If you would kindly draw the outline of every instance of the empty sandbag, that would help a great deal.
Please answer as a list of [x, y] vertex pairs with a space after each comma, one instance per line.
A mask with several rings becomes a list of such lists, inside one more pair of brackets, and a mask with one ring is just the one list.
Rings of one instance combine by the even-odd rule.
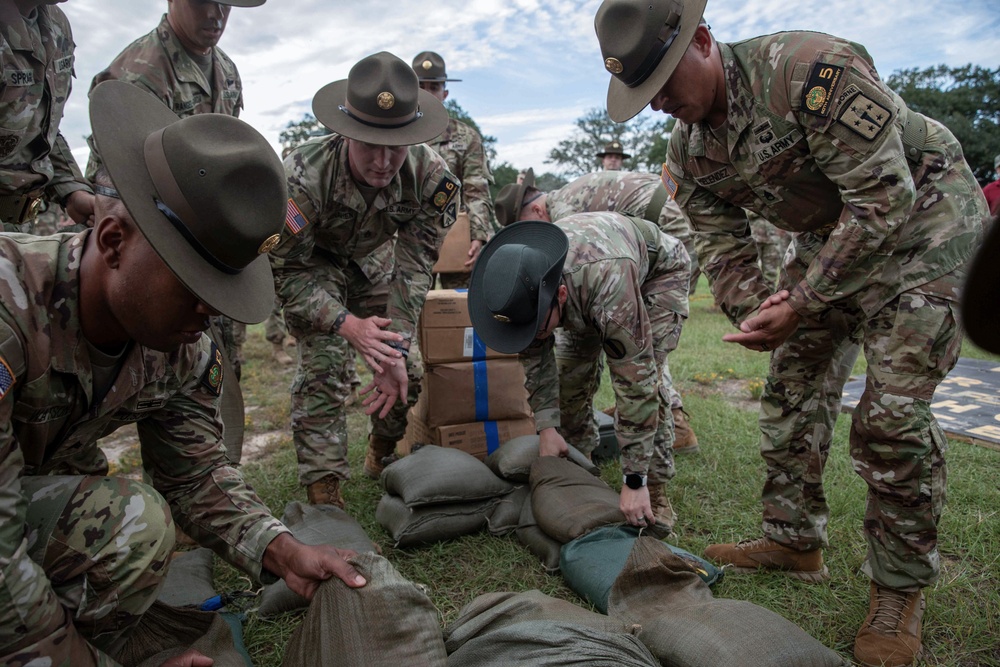
[[[486, 458], [484, 462], [497, 476], [516, 483], [525, 483], [529, 481], [530, 469], [533, 462], [539, 458], [539, 435], [529, 435], [514, 438], [500, 445], [500, 447]], [[589, 459], [572, 445], [568, 445], [568, 453], [566, 458], [596, 476], [601, 472]]]
[[709, 587], [660, 541], [640, 536], [635, 544], [625, 566], [612, 587], [609, 597], [609, 615], [627, 622], [642, 624], [638, 637], [663, 664], [679, 667], [716, 667], [720, 665], [753, 665], [757, 667], [840, 667], [848, 663], [792, 622], [766, 608], [744, 601], [713, 597]]
[[433, 504], [409, 508], [401, 498], [388, 493], [383, 495], [376, 509], [376, 520], [392, 537], [395, 547], [407, 547], [444, 541], [476, 532], [486, 526], [488, 518], [501, 498], [491, 498], [464, 503], [442, 504]]
[[560, 551], [562, 544], [550, 537], [538, 526], [533, 511], [530, 493], [523, 503], [519, 524], [516, 530], [516, 536], [520, 543], [527, 547], [530, 552], [540, 560], [547, 573], [552, 574], [559, 572]]
[[619, 510], [619, 494], [600, 479], [591, 475], [578, 466], [562, 458], [545, 456], [538, 459], [531, 465], [530, 484], [532, 491], [532, 505], [538, 526], [549, 536], [562, 544], [569, 542], [601, 526], [626, 523], [625, 515]]
[[508, 482], [498, 477], [479, 459], [461, 450], [430, 445], [425, 445], [411, 455], [402, 458], [386, 468], [380, 479], [385, 491], [400, 498], [408, 508], [438, 503], [460, 503], [493, 498], [509, 493], [514, 487]]
[[114, 656], [115, 660], [126, 667], [159, 667], [167, 660], [193, 648], [214, 661], [213, 667], [251, 667], [252, 663], [244, 647], [241, 622], [236, 615], [173, 607], [156, 601], [143, 615], [135, 629], [130, 633], [124, 645]]
[[164, 583], [157, 598], [160, 602], [175, 607], [198, 606], [216, 594], [213, 583], [213, 552], [206, 548], [198, 548], [191, 551], [179, 553], [171, 559]]
[[440, 628], [440, 619], [433, 604], [421, 587], [403, 577], [385, 558], [373, 553], [363, 553], [349, 560], [366, 579], [368, 584], [360, 588], [351, 588], [335, 577], [320, 585], [301, 624], [294, 632], [286, 648], [282, 667], [440, 667], [447, 664], [447, 656]]

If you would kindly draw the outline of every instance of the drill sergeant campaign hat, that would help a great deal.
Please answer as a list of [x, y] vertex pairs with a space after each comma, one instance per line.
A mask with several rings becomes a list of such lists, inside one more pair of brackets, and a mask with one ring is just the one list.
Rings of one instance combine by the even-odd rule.
[[90, 95], [90, 117], [95, 141], [115, 189], [95, 187], [96, 194], [120, 198], [135, 223], [154, 250], [189, 291], [214, 310], [244, 324], [263, 321], [273, 308], [274, 288], [267, 253], [279, 242], [284, 220], [287, 197], [286, 179], [282, 163], [268, 141], [246, 122], [225, 114], [200, 114], [180, 119], [158, 98], [131, 84], [111, 79], [98, 85]]
[[622, 146], [620, 142], [615, 140], [606, 144], [606, 145], [603, 151], [596, 153], [596, 158], [602, 158], [608, 155], [617, 155], [624, 159], [631, 159], [631, 155], [623, 152]]
[[528, 347], [547, 318], [560, 283], [562, 271], [568, 250], [568, 240], [564, 231], [553, 223], [534, 220], [517, 222], [501, 229], [482, 250], [473, 268], [468, 295], [469, 312], [473, 328], [487, 346], [503, 353], [519, 353]]
[[366, 57], [352, 67], [347, 78], [327, 84], [316, 93], [312, 104], [314, 115], [324, 126], [345, 137], [380, 146], [405, 146], [423, 143], [437, 137], [447, 128], [449, 117], [445, 108], [432, 94], [420, 89], [416, 75], [411, 67], [391, 53], [381, 52]]
[[458, 82], [462, 80], [458, 79], [452, 79], [447, 77], [444, 59], [438, 54], [431, 51], [424, 51], [413, 58], [412, 67], [420, 82], [445, 82], [447, 81]]
[[595, 16], [595, 28], [604, 60], [605, 69], [612, 74], [607, 95], [608, 115], [616, 122], [625, 122], [641, 111], [669, 79], [690, 44], [702, 17], [707, 0], [604, 0]]
[[504, 227], [517, 221], [520, 212], [525, 204], [524, 197], [527, 189], [533, 187], [535, 182], [533, 169], [529, 168], [524, 173], [524, 177], [521, 183], [514, 183], [506, 185], [498, 192], [494, 205], [496, 218], [499, 224]]
[[255, 7], [263, 5], [267, 0], [215, 0], [217, 4], [244, 7]]

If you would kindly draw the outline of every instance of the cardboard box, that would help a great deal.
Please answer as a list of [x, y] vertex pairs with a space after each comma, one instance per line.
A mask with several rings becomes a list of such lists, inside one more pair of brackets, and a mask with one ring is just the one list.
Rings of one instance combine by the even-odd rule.
[[525, 375], [518, 359], [498, 359], [485, 361], [450, 363], [425, 367], [421, 394], [414, 408], [418, 418], [430, 427], [464, 424], [480, 421], [490, 421], [523, 419], [532, 416], [524, 385]]
[[411, 408], [408, 414], [407, 430], [397, 450], [401, 455], [409, 455], [414, 444], [432, 444], [444, 447], [454, 447], [471, 454], [482, 460], [504, 443], [514, 438], [536, 433], [534, 420], [530, 418], [525, 419], [470, 423], [432, 428], [425, 424]]
[[462, 212], [457, 215], [456, 221], [452, 225], [444, 240], [439, 252], [439, 258], [431, 270], [435, 273], [471, 273], [471, 266], [467, 267], [463, 264], [469, 259], [468, 254], [471, 244], [471, 230], [469, 218], [467, 212]]
[[516, 355], [501, 353], [488, 347], [476, 333], [472, 326], [462, 327], [427, 329], [421, 328], [419, 332], [419, 345], [424, 364], [431, 365], [468, 361], [479, 361], [492, 359], [511, 358], [516, 359]]
[[428, 291], [421, 313], [419, 325], [420, 329], [463, 328], [471, 325], [467, 303], [467, 290], [443, 289]]

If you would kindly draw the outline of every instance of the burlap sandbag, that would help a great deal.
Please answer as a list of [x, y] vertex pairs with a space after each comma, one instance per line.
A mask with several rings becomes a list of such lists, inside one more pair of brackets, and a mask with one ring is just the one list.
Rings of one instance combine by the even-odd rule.
[[[519, 483], [527, 483], [529, 479], [531, 466], [533, 462], [539, 458], [539, 435], [529, 435], [514, 438], [504, 443], [485, 459], [484, 463], [498, 476], [512, 482]], [[601, 471], [592, 463], [590, 459], [570, 444], [567, 458], [597, 477]]]
[[509, 667], [517, 665], [536, 667], [563, 667], [567, 665], [601, 667], [660, 667], [656, 659], [637, 638], [630, 634], [608, 632], [566, 621], [524, 621], [503, 627], [470, 639], [459, 649], [449, 656], [448, 664], [454, 667]]
[[625, 515], [619, 510], [619, 494], [600, 479], [591, 475], [578, 466], [561, 457], [540, 457], [532, 464], [530, 476], [534, 514], [539, 527], [548, 535], [559, 543], [564, 544], [601, 526], [626, 523]]
[[391, 535], [395, 547], [408, 547], [435, 543], [474, 533], [486, 526], [488, 518], [501, 498], [491, 498], [463, 503], [426, 505], [412, 508], [407, 506], [401, 498], [388, 493], [383, 495], [376, 509], [376, 520]]
[[[329, 545], [358, 552], [375, 552], [377, 548], [359, 523], [345, 511], [338, 507], [330, 505], [308, 505], [295, 500], [286, 505], [282, 520], [296, 538], [307, 545]], [[282, 579], [265, 587], [262, 593], [258, 612], [262, 617], [266, 617], [307, 607], [309, 602], [289, 589]]]
[[363, 588], [352, 589], [337, 578], [330, 579], [319, 587], [300, 626], [294, 632], [285, 650], [284, 667], [439, 667], [447, 664], [447, 656], [440, 628], [439, 616], [430, 599], [420, 587], [406, 579], [384, 558], [376, 554], [364, 553], [349, 560], [368, 581]]
[[497, 536], [507, 535], [515, 530], [520, 523], [520, 519], [524, 502], [530, 495], [530, 488], [526, 485], [515, 488], [512, 492], [501, 497], [488, 518], [488, 529], [491, 534]]
[[158, 600], [163, 603], [175, 607], [198, 606], [216, 594], [213, 584], [213, 552], [205, 547], [177, 554], [171, 559], [164, 584], [159, 592]]
[[479, 459], [461, 450], [430, 445], [425, 445], [411, 455], [404, 457], [386, 468], [380, 479], [385, 491], [400, 498], [409, 508], [438, 503], [465, 503], [493, 498], [509, 493], [515, 487], [506, 481], [498, 477]]
[[713, 598], [710, 588], [659, 540], [641, 536], [635, 543], [625, 566], [612, 587], [609, 598], [609, 615], [627, 622], [641, 624], [639, 638], [663, 664], [675, 667], [717, 667], [721, 665], [752, 665], [758, 667], [838, 667], [847, 664], [838, 654], [824, 646], [798, 626], [772, 611], [746, 601]]
[[527, 496], [523, 504], [519, 524], [516, 530], [516, 536], [520, 543], [527, 547], [530, 552], [540, 560], [547, 573], [554, 574], [559, 571], [560, 554], [561, 544], [546, 534], [537, 524], [532, 508], [531, 495]]
[[243, 643], [241, 623], [236, 615], [171, 607], [160, 602], [155, 602], [141, 619], [138, 625], [130, 634], [124, 645], [114, 657], [116, 661], [127, 667], [160, 667], [163, 662], [192, 648], [215, 661], [213, 667], [252, 667], [251, 662]]
[[538, 590], [530, 590], [522, 593], [508, 592], [487, 593], [479, 596], [460, 610], [458, 618], [444, 630], [445, 645], [449, 654], [454, 653], [466, 642], [480, 635], [520, 622], [541, 620], [569, 622], [607, 632], [635, 634], [639, 628], [601, 614], [596, 613], [567, 601], [549, 596]]

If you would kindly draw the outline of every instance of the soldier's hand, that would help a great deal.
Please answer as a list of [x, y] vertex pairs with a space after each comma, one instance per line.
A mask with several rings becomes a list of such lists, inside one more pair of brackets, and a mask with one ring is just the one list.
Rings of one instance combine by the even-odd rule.
[[780, 291], [768, 297], [758, 308], [758, 312], [765, 310], [773, 306], [779, 305], [788, 299], [790, 294], [789, 290], [780, 290]]
[[642, 528], [655, 525], [655, 517], [652, 511], [649, 494], [648, 487], [644, 486], [635, 490], [623, 485], [620, 497], [620, 508], [630, 525]]
[[463, 263], [465, 267], [471, 269], [475, 262], [484, 244], [484, 242], [480, 240], [472, 240], [468, 254], [469, 259]]
[[214, 664], [214, 660], [202, 654], [195, 649], [189, 649], [183, 653], [173, 657], [162, 663], [162, 667], [209, 667]]
[[84, 224], [89, 227], [93, 227], [95, 220], [94, 206], [95, 200], [94, 195], [83, 190], [78, 190], [71, 193], [67, 198], [65, 202], [65, 211], [76, 224]]
[[375, 373], [372, 382], [361, 390], [361, 395], [369, 394], [362, 403], [366, 408], [366, 414], [371, 415], [379, 410], [379, 418], [384, 419], [397, 400], [405, 400], [408, 389], [408, 379], [405, 364], [397, 364], [388, 368], [388, 373]]
[[374, 316], [361, 319], [349, 313], [341, 326], [339, 332], [362, 356], [370, 367], [377, 373], [383, 373], [387, 367], [395, 365], [406, 365], [398, 363], [402, 358], [402, 353], [386, 344], [388, 341], [402, 342], [403, 338], [401, 334], [384, 330], [392, 323], [391, 319]]
[[539, 456], [556, 456], [564, 458], [568, 456], [568, 445], [556, 428], [551, 427], [542, 429], [539, 433]]
[[282, 578], [289, 589], [310, 601], [321, 582], [336, 576], [349, 586], [355, 588], [363, 586], [367, 583], [364, 578], [346, 559], [357, 554], [353, 551], [341, 549], [328, 545], [309, 546], [301, 543], [288, 533], [280, 535], [269, 544], [264, 553], [263, 566], [269, 571]]
[[[737, 343], [751, 350], [768, 352], [773, 350], [786, 340], [796, 329], [801, 318], [784, 300], [759, 310], [758, 314], [746, 320], [740, 324], [740, 334], [727, 334], [722, 337], [722, 341]], [[770, 297], [768, 301], [774, 298]]]

